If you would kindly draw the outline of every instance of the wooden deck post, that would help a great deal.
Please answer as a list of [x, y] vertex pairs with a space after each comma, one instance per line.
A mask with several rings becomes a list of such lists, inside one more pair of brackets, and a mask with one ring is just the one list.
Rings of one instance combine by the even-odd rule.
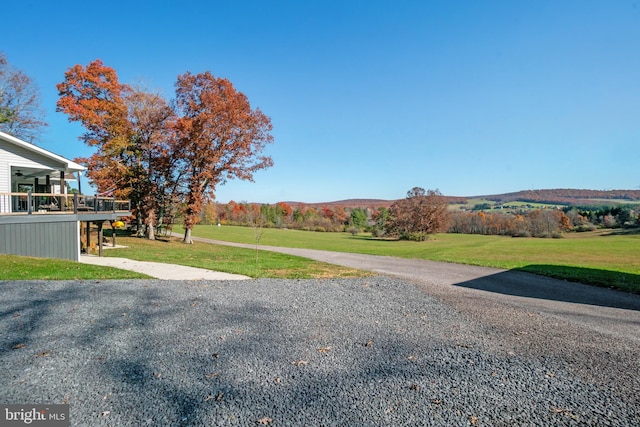
[[98, 256], [102, 258], [103, 244], [103, 221], [97, 221], [98, 229], [98, 241], [99, 239], [98, 248]]
[[90, 252], [90, 235], [91, 223], [90, 221], [86, 221], [86, 253], [89, 254]]

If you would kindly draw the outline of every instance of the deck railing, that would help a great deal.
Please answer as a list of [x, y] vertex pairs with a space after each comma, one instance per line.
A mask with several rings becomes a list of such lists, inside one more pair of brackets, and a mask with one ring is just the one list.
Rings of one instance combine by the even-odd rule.
[[0, 215], [11, 214], [58, 214], [65, 213], [69, 214], [86, 213], [105, 213], [109, 212], [113, 213], [130, 211], [130, 202], [125, 200], [117, 200], [112, 197], [105, 197], [91, 196], [76, 194], [60, 194], [38, 193], [27, 192], [25, 193], [0, 193]]

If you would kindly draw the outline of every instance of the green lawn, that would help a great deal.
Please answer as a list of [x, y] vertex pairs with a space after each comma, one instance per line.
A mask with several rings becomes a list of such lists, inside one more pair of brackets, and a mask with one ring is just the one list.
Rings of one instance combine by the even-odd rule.
[[[439, 234], [425, 242], [394, 241], [374, 239], [367, 235], [353, 236], [347, 233], [322, 233], [275, 229], [264, 229], [259, 243], [265, 245], [308, 248], [347, 252], [394, 256], [452, 262], [511, 269], [518, 269], [565, 279], [640, 292], [640, 234], [615, 234], [599, 232], [589, 233], [567, 233], [560, 239], [516, 238], [497, 236], [450, 234]], [[220, 227], [199, 225], [193, 231], [193, 236], [244, 243], [255, 243], [254, 230], [249, 227], [224, 226]]]
[[192, 246], [181, 243], [181, 239], [166, 239], [153, 241], [132, 237], [117, 237], [117, 243], [127, 247], [119, 249], [110, 249], [103, 251], [103, 256], [123, 257], [143, 261], [160, 262], [190, 266], [231, 273], [246, 275], [251, 277], [282, 278], [292, 279], [334, 277], [360, 277], [370, 275], [368, 272], [332, 265], [294, 256], [265, 251], [258, 251], [256, 261], [256, 250], [195, 242]]
[[9, 255], [0, 255], [0, 270], [2, 271], [1, 280], [79, 280], [102, 279], [123, 279], [148, 278], [148, 276], [130, 271], [122, 270], [110, 267], [96, 266], [55, 259], [51, 259], [28, 257]]

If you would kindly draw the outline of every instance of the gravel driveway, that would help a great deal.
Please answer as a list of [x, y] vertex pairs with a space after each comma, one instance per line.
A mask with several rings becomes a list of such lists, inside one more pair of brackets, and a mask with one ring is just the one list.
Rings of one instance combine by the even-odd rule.
[[[116, 281], [0, 281], [0, 399], [2, 403], [69, 403], [72, 426], [359, 425], [509, 426], [518, 425], [594, 425], [627, 426], [640, 425], [639, 341], [568, 320], [559, 315], [462, 295], [458, 299], [447, 297], [446, 292], [429, 292], [429, 282], [380, 276], [360, 279], [322, 280], [176, 281], [146, 280]], [[628, 327], [637, 330], [639, 325], [631, 321]]]

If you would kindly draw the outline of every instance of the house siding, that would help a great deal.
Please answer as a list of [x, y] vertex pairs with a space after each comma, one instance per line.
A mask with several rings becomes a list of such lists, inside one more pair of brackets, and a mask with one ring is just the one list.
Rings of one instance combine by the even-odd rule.
[[0, 253], [7, 254], [47, 258], [56, 258], [79, 261], [80, 257], [80, 247], [79, 224], [78, 219], [62, 216], [44, 216], [40, 217], [30, 217], [28, 221], [21, 221], [17, 218], [13, 221], [8, 221], [0, 224]]
[[20, 167], [48, 168], [54, 170], [66, 167], [63, 163], [57, 162], [40, 154], [32, 152], [3, 140], [0, 138], [0, 192], [9, 192], [14, 191], [10, 188], [11, 178], [11, 166], [20, 168]]

